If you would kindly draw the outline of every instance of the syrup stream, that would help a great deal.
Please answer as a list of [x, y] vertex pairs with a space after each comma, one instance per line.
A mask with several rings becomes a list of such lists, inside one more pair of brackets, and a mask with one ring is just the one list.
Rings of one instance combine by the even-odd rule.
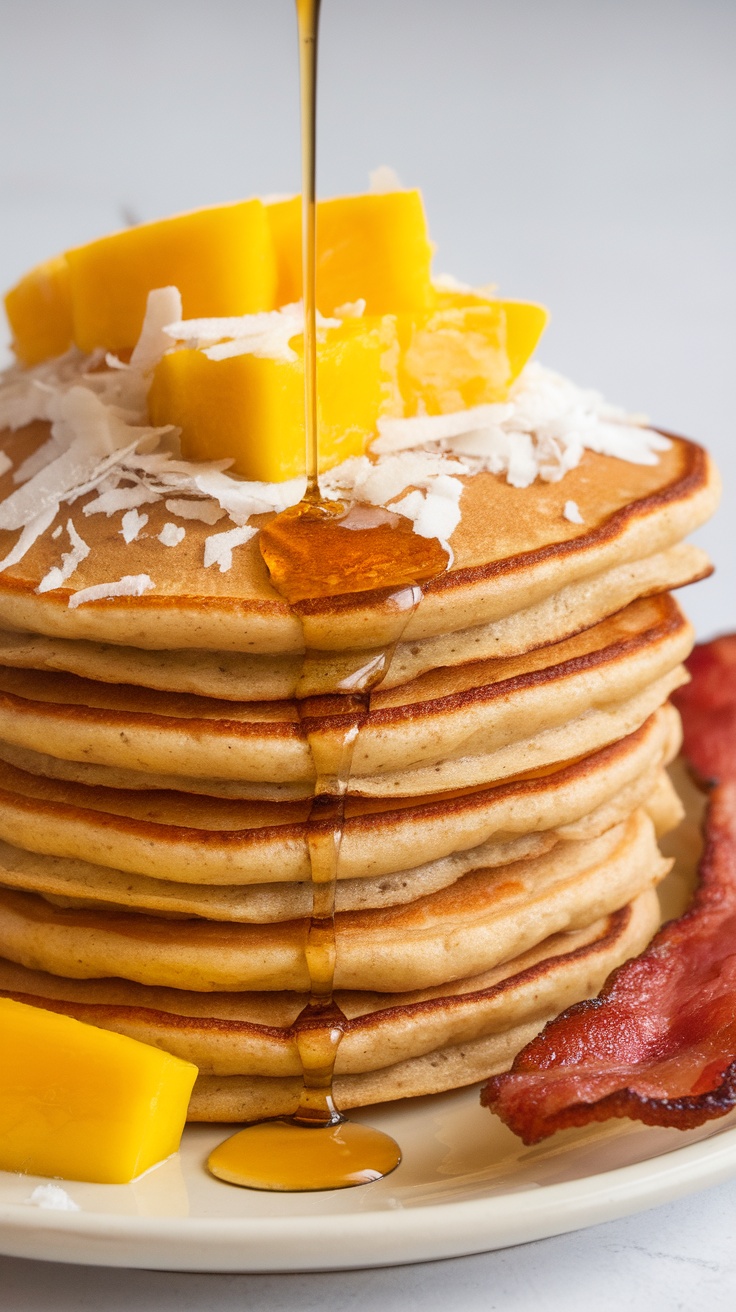
[[[295, 696], [303, 732], [311, 751], [315, 774], [314, 793], [307, 828], [312, 887], [312, 912], [304, 947], [311, 988], [308, 1002], [295, 1023], [294, 1035], [304, 1075], [299, 1107], [289, 1119], [262, 1122], [244, 1129], [214, 1150], [208, 1168], [221, 1179], [246, 1187], [290, 1191], [348, 1187], [378, 1179], [397, 1167], [402, 1154], [393, 1139], [374, 1128], [348, 1122], [335, 1106], [333, 1084], [335, 1062], [346, 1019], [334, 999], [336, 953], [335, 897], [346, 802], [354, 750], [369, 711], [371, 691], [384, 679], [394, 649], [422, 596], [421, 584], [445, 570], [448, 555], [436, 540], [418, 538], [409, 520], [395, 513], [370, 506], [348, 506], [322, 499], [319, 484], [319, 439], [317, 414], [316, 257], [316, 83], [319, 0], [296, 0], [299, 35], [302, 139], [302, 225], [307, 488], [303, 502], [263, 526], [259, 541], [272, 584], [301, 617], [306, 651]], [[370, 651], [321, 651], [320, 599], [365, 591], [381, 604], [379, 645]]]

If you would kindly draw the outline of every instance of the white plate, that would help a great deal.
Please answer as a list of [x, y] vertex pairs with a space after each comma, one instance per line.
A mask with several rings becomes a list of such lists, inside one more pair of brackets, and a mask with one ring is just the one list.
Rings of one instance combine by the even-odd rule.
[[361, 1117], [396, 1136], [405, 1154], [400, 1168], [385, 1180], [354, 1189], [313, 1194], [281, 1195], [237, 1189], [210, 1178], [202, 1166], [210, 1149], [224, 1136], [223, 1127], [189, 1127], [181, 1153], [129, 1186], [65, 1185], [81, 1212], [57, 1212], [39, 1209], [26, 1203], [38, 1179], [0, 1172], [0, 1252], [8, 1255], [75, 1263], [155, 1269], [240, 1272], [321, 1270], [406, 1263], [491, 1250], [580, 1228], [665, 1202], [736, 1174], [736, 1115], [687, 1134], [622, 1122], [561, 1133], [540, 1146], [527, 1149], [479, 1104], [477, 1088], [374, 1109]]

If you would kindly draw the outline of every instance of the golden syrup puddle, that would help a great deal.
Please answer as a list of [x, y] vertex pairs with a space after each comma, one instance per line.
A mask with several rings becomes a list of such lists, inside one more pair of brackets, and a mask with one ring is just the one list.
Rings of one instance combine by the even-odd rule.
[[[418, 537], [408, 519], [394, 512], [363, 504], [348, 506], [321, 498], [316, 400], [316, 340], [315, 285], [316, 243], [315, 158], [316, 55], [319, 0], [296, 0], [299, 29], [302, 112], [303, 258], [305, 321], [305, 401], [308, 483], [304, 501], [272, 519], [260, 532], [260, 549], [273, 585], [300, 617], [306, 650], [295, 695], [302, 729], [314, 763], [315, 783], [307, 830], [312, 885], [312, 909], [305, 949], [310, 985], [310, 999], [293, 1026], [303, 1074], [303, 1091], [292, 1117], [255, 1123], [216, 1147], [208, 1161], [209, 1170], [220, 1179], [244, 1187], [277, 1191], [308, 1191], [350, 1187], [379, 1179], [397, 1167], [402, 1157], [396, 1141], [374, 1128], [349, 1122], [335, 1106], [332, 1077], [346, 1019], [333, 999], [336, 957], [335, 900], [343, 824], [354, 749], [370, 708], [370, 694], [384, 679], [394, 650], [422, 597], [422, 585], [447, 570], [448, 553], [437, 540]], [[320, 651], [319, 599], [370, 593], [380, 609], [380, 645], [367, 651]], [[330, 697], [328, 724], [319, 698]]]

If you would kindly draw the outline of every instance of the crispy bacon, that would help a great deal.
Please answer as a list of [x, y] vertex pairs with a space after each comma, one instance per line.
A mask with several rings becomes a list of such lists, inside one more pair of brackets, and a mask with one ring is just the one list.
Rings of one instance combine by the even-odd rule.
[[736, 745], [730, 736], [736, 732], [736, 635], [696, 649], [691, 660], [692, 685], [680, 699], [688, 755], [700, 777], [719, 779], [708, 805], [699, 887], [689, 911], [663, 927], [645, 952], [613, 973], [599, 997], [567, 1009], [519, 1054], [509, 1072], [491, 1079], [482, 1091], [481, 1102], [497, 1114], [527, 1143], [535, 1143], [559, 1129], [622, 1116], [648, 1123], [687, 1129], [728, 1113], [736, 1104]]
[[678, 690], [672, 697], [683, 718], [684, 741], [683, 752], [699, 777], [707, 783], [736, 778], [736, 634], [730, 634], [696, 647], [686, 664], [692, 677], [690, 684]]

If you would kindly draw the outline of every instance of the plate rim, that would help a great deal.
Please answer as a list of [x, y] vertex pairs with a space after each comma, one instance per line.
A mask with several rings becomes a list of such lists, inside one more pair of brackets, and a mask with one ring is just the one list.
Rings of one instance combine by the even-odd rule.
[[0, 1204], [0, 1253], [5, 1256], [84, 1265], [179, 1271], [285, 1274], [400, 1265], [491, 1251], [582, 1229], [668, 1202], [736, 1175], [736, 1125], [702, 1139], [627, 1165], [570, 1180], [467, 1199], [356, 1212], [282, 1217], [167, 1217], [85, 1212], [54, 1212], [14, 1203]]

